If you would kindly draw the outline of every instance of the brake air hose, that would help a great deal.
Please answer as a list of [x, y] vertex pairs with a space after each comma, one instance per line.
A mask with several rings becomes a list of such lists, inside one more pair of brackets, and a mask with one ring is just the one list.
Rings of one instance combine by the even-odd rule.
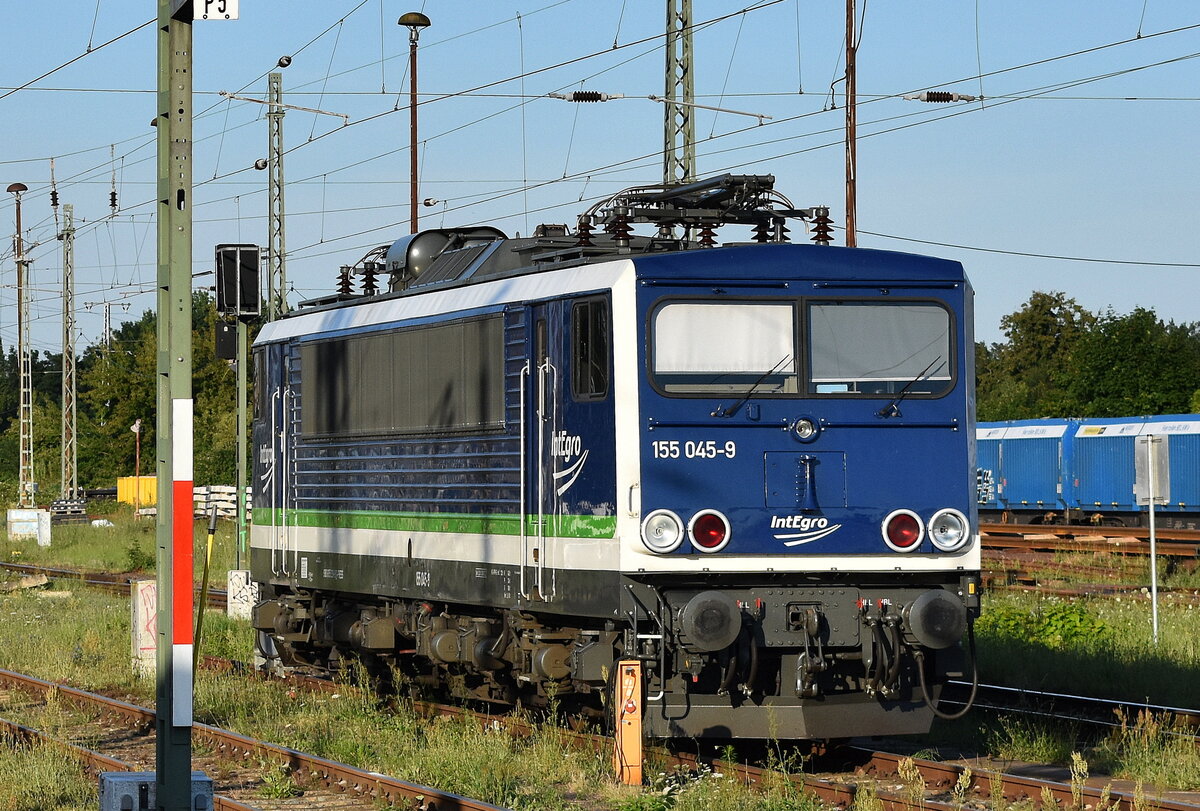
[[945, 713], [937, 709], [935, 702], [930, 696], [925, 676], [925, 665], [923, 652], [918, 648], [914, 654], [917, 661], [918, 676], [923, 698], [936, 716], [945, 720], [956, 720], [963, 717], [971, 708], [976, 696], [979, 682], [973, 622], [968, 621], [968, 637], [972, 676], [972, 684], [970, 693], [962, 709], [956, 713]]

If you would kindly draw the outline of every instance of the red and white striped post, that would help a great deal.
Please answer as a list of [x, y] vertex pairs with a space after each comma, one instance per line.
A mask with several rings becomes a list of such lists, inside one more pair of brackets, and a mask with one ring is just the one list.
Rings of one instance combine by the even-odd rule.
[[193, 524], [193, 399], [172, 399], [171, 467], [172, 471], [172, 540], [173, 556], [171, 576], [172, 581], [171, 678], [173, 690], [172, 723], [175, 727], [192, 725], [194, 646], [192, 619], [193, 615]]

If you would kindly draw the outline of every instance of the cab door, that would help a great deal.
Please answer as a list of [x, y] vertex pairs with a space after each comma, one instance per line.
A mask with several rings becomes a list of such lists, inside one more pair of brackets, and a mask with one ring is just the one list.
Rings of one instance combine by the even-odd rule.
[[554, 517], [559, 511], [559, 503], [553, 478], [553, 445], [561, 420], [560, 411], [563, 331], [561, 301], [551, 301], [530, 305], [528, 315], [527, 360], [523, 382], [523, 506], [525, 514], [522, 524], [522, 569], [520, 581], [522, 597], [534, 601], [552, 601], [555, 595], [555, 580], [547, 565], [553, 536]]
[[290, 364], [286, 345], [273, 344], [255, 351], [256, 397], [254, 431], [254, 507], [266, 511], [268, 518], [264, 523], [269, 534], [266, 545], [269, 552], [269, 570], [271, 578], [286, 578], [295, 572], [295, 551], [288, 530], [289, 495], [294, 455], [295, 427], [295, 401], [290, 379]]

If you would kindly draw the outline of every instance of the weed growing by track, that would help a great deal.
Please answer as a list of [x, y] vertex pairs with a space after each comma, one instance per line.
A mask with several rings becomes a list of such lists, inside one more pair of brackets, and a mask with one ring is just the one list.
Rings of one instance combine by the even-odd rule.
[[1169, 720], [1142, 711], [1134, 720], [1120, 717], [1120, 726], [1089, 755], [1089, 760], [1100, 768], [1117, 776], [1161, 785], [1166, 784], [1190, 790], [1200, 790], [1200, 752], [1192, 736], [1194, 732]]
[[1052, 764], [1066, 764], [1077, 745], [1079, 731], [1075, 726], [1004, 716], [987, 727], [984, 738], [988, 753], [1000, 759]]
[[51, 747], [21, 744], [6, 738], [0, 741], [0, 811], [72, 811], [76, 809], [95, 808], [98, 801], [98, 790], [95, 779], [84, 773], [78, 761], [61, 751]]

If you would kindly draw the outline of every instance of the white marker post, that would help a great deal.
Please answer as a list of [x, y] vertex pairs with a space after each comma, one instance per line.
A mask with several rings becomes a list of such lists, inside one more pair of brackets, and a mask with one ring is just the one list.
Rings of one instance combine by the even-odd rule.
[[1152, 640], [1157, 645], [1159, 636], [1157, 574], [1156, 523], [1155, 504], [1166, 503], [1169, 497], [1169, 457], [1162, 445], [1163, 437], [1149, 434], [1137, 437], [1135, 449], [1135, 477], [1134, 490], [1137, 503], [1148, 505], [1152, 615]]

